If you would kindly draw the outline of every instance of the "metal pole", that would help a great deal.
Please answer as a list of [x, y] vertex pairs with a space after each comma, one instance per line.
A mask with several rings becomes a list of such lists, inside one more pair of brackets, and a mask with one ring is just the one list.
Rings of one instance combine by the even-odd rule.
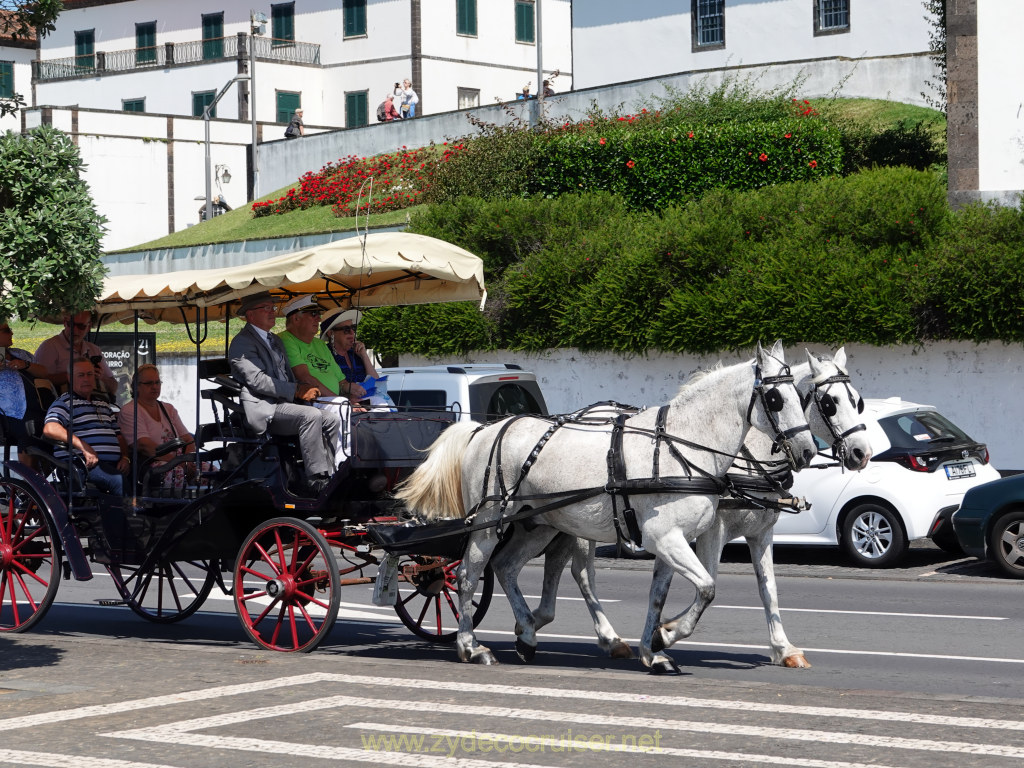
[[535, 0], [536, 30], [537, 77], [537, 100], [540, 101], [544, 99], [544, 88], [543, 83], [544, 79], [543, 68], [542, 41], [542, 29], [541, 0]]
[[[250, 65], [249, 69], [250, 83], [250, 108], [252, 136], [252, 148], [251, 152], [252, 158], [253, 200], [259, 199], [259, 168], [257, 138], [258, 131], [256, 113], [255, 45], [257, 37], [255, 33], [255, 24], [251, 24], [250, 45]], [[251, 20], [254, 20], [255, 13], [251, 12]]]
[[212, 193], [210, 131], [210, 112], [212, 108], [213, 104], [208, 104], [204, 109], [203, 113], [205, 134], [205, 197], [204, 220], [208, 221], [212, 219]]

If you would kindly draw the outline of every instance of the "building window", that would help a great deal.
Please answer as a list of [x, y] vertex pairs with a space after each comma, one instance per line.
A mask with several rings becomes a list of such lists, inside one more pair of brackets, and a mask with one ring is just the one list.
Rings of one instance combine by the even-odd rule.
[[[145, 98], [139, 98], [137, 99], [126, 99], [122, 101], [122, 110], [128, 112], [145, 112]], [[203, 114], [201, 110], [199, 114]]]
[[156, 22], [136, 23], [136, 64], [156, 62], [157, 58], [156, 41]]
[[224, 54], [224, 15], [222, 11], [218, 13], [208, 14], [202, 14], [202, 54], [204, 60], [223, 58]]
[[516, 0], [515, 7], [515, 38], [516, 42], [525, 43], [535, 43], [535, 29], [534, 4], [533, 0]]
[[0, 98], [13, 98], [14, 94], [14, 61], [0, 61]]
[[461, 109], [479, 107], [480, 101], [480, 89], [462, 88], [458, 88], [458, 108]]
[[295, 111], [301, 108], [301, 94], [296, 92], [277, 91], [276, 96], [276, 122], [281, 123], [289, 123]]
[[814, 0], [814, 35], [825, 34], [845, 33], [850, 31], [850, 0]]
[[468, 36], [477, 36], [477, 4], [476, 0], [456, 0], [457, 10], [457, 34]]
[[692, 47], [694, 51], [700, 50], [719, 49], [725, 47], [725, 0], [692, 0], [691, 12], [692, 24]]
[[[196, 117], [203, 117], [206, 106], [212, 103], [216, 95], [216, 91], [192, 92], [192, 114]], [[216, 105], [210, 110], [210, 118], [216, 118]]]
[[75, 47], [76, 67], [91, 69], [95, 69], [95, 39], [94, 30], [75, 31]]
[[271, 5], [272, 37], [272, 45], [277, 46], [290, 44], [294, 42], [294, 2]]
[[345, 37], [367, 36], [366, 4], [366, 0], [343, 0], [343, 24]]
[[349, 92], [345, 94], [345, 122], [346, 128], [355, 128], [368, 125], [368, 91], [361, 91], [357, 92]]

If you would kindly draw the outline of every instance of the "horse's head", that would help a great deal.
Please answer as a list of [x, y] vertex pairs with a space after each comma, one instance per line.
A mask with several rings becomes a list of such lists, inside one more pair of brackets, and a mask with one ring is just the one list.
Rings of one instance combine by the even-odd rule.
[[829, 443], [837, 459], [848, 469], [856, 471], [865, 467], [872, 454], [871, 448], [860, 415], [864, 409], [863, 399], [851, 384], [846, 368], [846, 356], [844, 348], [840, 348], [832, 358], [815, 356], [805, 349], [810, 366], [809, 376], [797, 382], [807, 417], [813, 433]]
[[798, 469], [808, 465], [817, 452], [792, 375], [785, 361], [781, 342], [777, 341], [769, 352], [758, 343], [754, 366], [755, 380], [747, 415], [748, 422], [755, 428], [767, 434], [774, 442], [773, 451], [783, 450], [793, 469]]

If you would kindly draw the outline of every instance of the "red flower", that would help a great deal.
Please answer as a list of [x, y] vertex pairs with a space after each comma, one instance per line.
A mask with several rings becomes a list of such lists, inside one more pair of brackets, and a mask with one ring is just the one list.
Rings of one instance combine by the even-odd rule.
[[626, 164], [626, 167], [631, 169], [635, 166], [635, 162], [633, 160], [629, 160]]
[[602, 137], [602, 138], [599, 139], [599, 144], [601, 145], [605, 145], [606, 143], [606, 139]]
[[761, 153], [758, 158], [761, 162], [764, 162], [768, 160], [768, 155], [764, 153]]
[[809, 166], [813, 169], [817, 167], [817, 162], [816, 160], [812, 160], [809, 162]]
[[785, 135], [784, 133], [784, 138], [788, 138], [787, 139], [791, 138], [792, 134], [790, 133], [786, 133]]
[[695, 137], [694, 133], [691, 130], [688, 134], [688, 138], [692, 138], [691, 139]]

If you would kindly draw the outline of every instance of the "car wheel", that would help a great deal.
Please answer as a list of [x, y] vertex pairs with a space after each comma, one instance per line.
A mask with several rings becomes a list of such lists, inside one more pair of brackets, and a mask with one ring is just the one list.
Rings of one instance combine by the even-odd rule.
[[991, 557], [1006, 574], [1016, 578], [1024, 578], [1024, 510], [1018, 510], [1004, 515], [996, 521], [989, 538], [989, 552]]
[[864, 503], [853, 508], [844, 520], [842, 534], [842, 545], [849, 557], [862, 567], [882, 568], [891, 566], [903, 557], [907, 549], [907, 541], [898, 517], [891, 509], [876, 503]]

